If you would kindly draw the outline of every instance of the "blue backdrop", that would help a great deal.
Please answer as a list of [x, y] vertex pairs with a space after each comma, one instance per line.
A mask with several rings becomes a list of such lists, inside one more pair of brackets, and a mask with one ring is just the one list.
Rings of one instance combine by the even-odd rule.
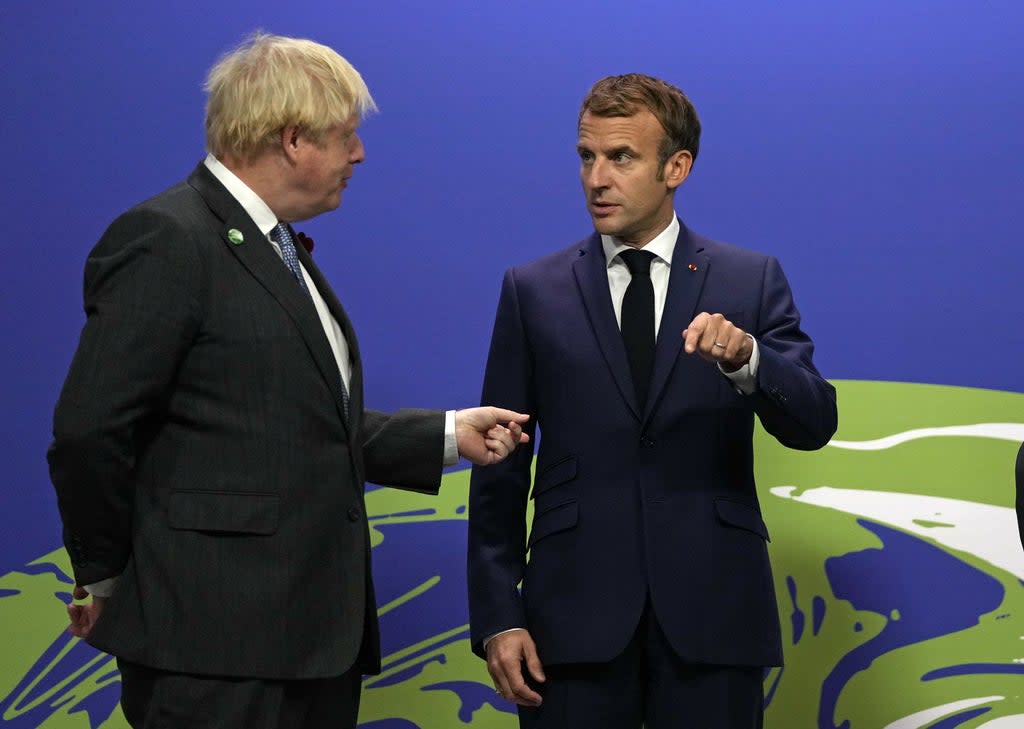
[[361, 130], [368, 151], [338, 211], [300, 226], [316, 240], [315, 256], [355, 321], [365, 359], [367, 400], [375, 407], [468, 405], [476, 401], [502, 271], [580, 238], [591, 230], [580, 192], [575, 147], [578, 102], [600, 76], [642, 70], [683, 87], [698, 108], [705, 130], [695, 170], [677, 197], [677, 209], [690, 227], [709, 236], [779, 256], [818, 350], [818, 366], [828, 378], [908, 381], [1021, 391], [1019, 308], [1024, 179], [1024, 64], [1020, 43], [1024, 4], [1010, 0], [714, 2], [495, 2], [460, 0], [273, 3], [224, 0], [217, 3], [11, 2], [0, 25], [0, 134], [8, 160], [0, 205], [5, 255], [0, 292], [0, 329], [6, 342], [0, 370], [1, 435], [8, 476], [0, 494], [0, 575], [59, 546], [59, 527], [44, 460], [52, 410], [81, 327], [81, 272], [85, 255], [117, 212], [183, 178], [202, 156], [203, 77], [214, 59], [255, 29], [314, 38], [339, 50], [362, 72], [381, 109]]

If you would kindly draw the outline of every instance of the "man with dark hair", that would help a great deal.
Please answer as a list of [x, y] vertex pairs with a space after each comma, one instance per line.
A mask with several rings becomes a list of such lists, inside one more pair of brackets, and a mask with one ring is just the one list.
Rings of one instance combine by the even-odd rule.
[[[709, 240], [689, 231], [675, 215], [674, 196], [697, 156], [701, 125], [684, 93], [659, 79], [633, 74], [600, 80], [584, 100], [577, 128], [582, 182], [595, 233], [570, 247], [506, 273], [497, 310], [482, 398], [535, 414], [541, 437], [531, 494], [531, 450], [523, 447], [494, 469], [474, 469], [470, 497], [468, 570], [473, 651], [486, 658], [497, 692], [519, 705], [520, 725], [532, 729], [751, 729], [763, 725], [763, 670], [782, 661], [780, 627], [762, 520], [753, 475], [753, 415], [785, 446], [808, 450], [822, 447], [836, 430], [835, 391], [818, 373], [786, 279], [775, 258]], [[530, 498], [535, 516], [527, 540], [526, 515]]]
[[85, 276], [85, 327], [56, 409], [49, 461], [76, 581], [75, 598], [93, 597], [88, 603], [70, 605], [71, 632], [119, 659], [124, 715], [133, 727], [171, 729], [355, 728], [362, 674], [379, 671], [380, 655], [363, 489], [365, 480], [436, 494], [443, 466], [463, 456], [477, 464], [497, 463], [519, 444], [526, 416], [492, 407], [453, 411], [403, 410], [390, 414], [364, 409], [360, 355], [354, 330], [335, 294], [289, 225], [337, 208], [355, 166], [366, 158], [357, 127], [374, 103], [359, 73], [335, 51], [313, 41], [258, 34], [220, 60], [208, 75], [207, 156], [185, 181], [133, 208], [114, 221], [88, 257]]

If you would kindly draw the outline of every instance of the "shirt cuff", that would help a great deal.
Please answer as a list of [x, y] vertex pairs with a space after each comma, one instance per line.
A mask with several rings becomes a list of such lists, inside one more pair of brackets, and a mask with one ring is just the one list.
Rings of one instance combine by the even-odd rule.
[[748, 395], [753, 394], [757, 389], [757, 373], [759, 362], [759, 349], [757, 340], [747, 333], [752, 343], [752, 350], [749, 362], [734, 372], [728, 372], [722, 369], [721, 364], [718, 365], [719, 369], [732, 383], [735, 389], [739, 394]]
[[111, 596], [117, 583], [119, 576], [115, 576], [94, 583], [83, 585], [84, 589], [92, 596], [106, 598]]
[[525, 630], [525, 628], [516, 627], [514, 628], [510, 628], [491, 635], [485, 638], [482, 642], [482, 647], [485, 652], [487, 646], [490, 641], [499, 636], [509, 632]]
[[455, 410], [450, 410], [445, 412], [445, 424], [444, 441], [443, 460], [442, 465], [445, 467], [456, 465], [459, 460], [459, 456], [455, 431]]

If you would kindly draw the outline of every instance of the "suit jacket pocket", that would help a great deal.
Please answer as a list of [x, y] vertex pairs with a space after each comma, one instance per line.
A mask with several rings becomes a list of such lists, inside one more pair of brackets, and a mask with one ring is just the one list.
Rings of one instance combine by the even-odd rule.
[[535, 515], [530, 532], [527, 548], [531, 547], [540, 540], [553, 534], [570, 529], [576, 526], [578, 519], [578, 502], [574, 499], [554, 505], [539, 514]]
[[770, 541], [766, 525], [757, 509], [745, 503], [724, 499], [715, 499], [715, 508], [720, 520], [729, 525], [749, 531], [759, 536], [766, 541]]
[[224, 492], [181, 490], [171, 492], [168, 507], [168, 522], [172, 529], [225, 533], [268, 535], [277, 532], [279, 515], [279, 495], [270, 493]]
[[531, 498], [535, 498], [544, 492], [553, 487], [571, 480], [575, 478], [577, 473], [577, 457], [569, 456], [548, 467], [536, 476]]

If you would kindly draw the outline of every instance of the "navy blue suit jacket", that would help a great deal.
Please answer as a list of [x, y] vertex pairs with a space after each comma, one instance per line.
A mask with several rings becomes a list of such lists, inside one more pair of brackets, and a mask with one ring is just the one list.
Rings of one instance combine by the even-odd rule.
[[[740, 665], [777, 665], [782, 661], [779, 621], [766, 544], [768, 533], [760, 512], [753, 474], [753, 416], [784, 445], [804, 450], [822, 447], [836, 430], [835, 389], [819, 375], [812, 362], [813, 343], [804, 332], [785, 277], [776, 259], [702, 238], [682, 226], [675, 249], [645, 411], [637, 406], [625, 349], [611, 304], [604, 252], [598, 235], [505, 274], [483, 387], [483, 400], [533, 414], [541, 432], [535, 479], [531, 479], [531, 449], [521, 448], [499, 466], [473, 470], [470, 498], [468, 572], [473, 648], [482, 655], [482, 639], [510, 627], [528, 627], [545, 663], [608, 661], [627, 646], [648, 596], [673, 649], [688, 661]], [[740, 395], [713, 364], [684, 352], [681, 332], [698, 312], [720, 313], [758, 339], [760, 355], [756, 394]], [[527, 539], [527, 500], [533, 499], [534, 520]]]

